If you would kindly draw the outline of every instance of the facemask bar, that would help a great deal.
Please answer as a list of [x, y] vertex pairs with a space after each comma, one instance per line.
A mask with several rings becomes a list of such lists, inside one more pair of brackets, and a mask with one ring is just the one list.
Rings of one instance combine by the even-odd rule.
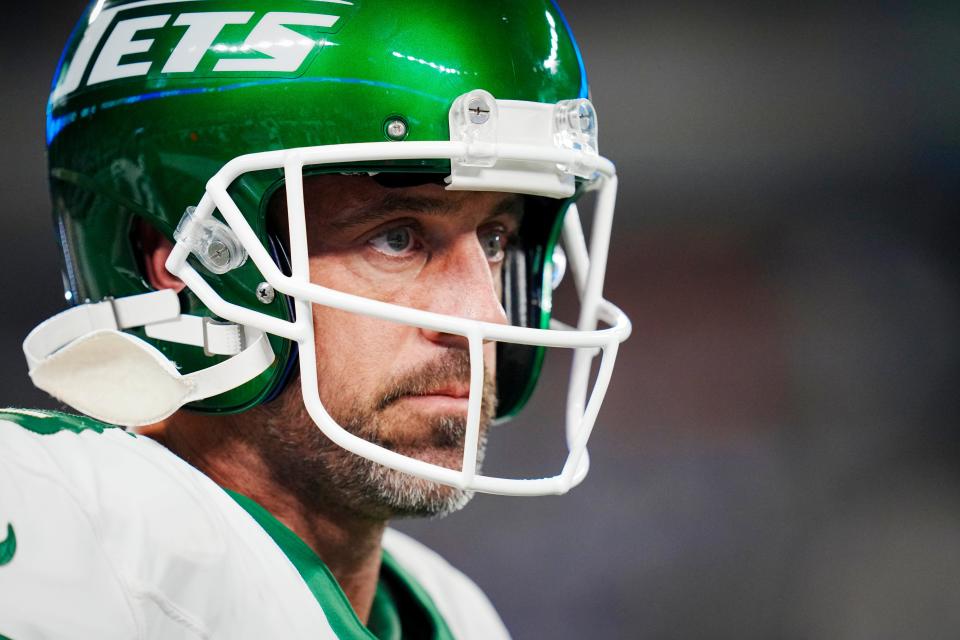
[[[575, 284], [582, 305], [578, 326], [582, 331], [596, 327], [600, 308], [603, 302], [602, 295], [612, 224], [612, 216], [597, 216], [593, 228], [591, 249], [588, 253], [578, 209], [574, 205], [564, 221], [564, 239], [570, 253], [569, 257]], [[580, 442], [581, 435], [576, 432], [579, 417], [591, 411], [591, 406], [584, 407], [592, 364], [597, 350], [576, 349], [571, 369], [566, 419], [566, 430], [568, 449], [571, 453], [569, 463], [575, 467], [582, 463], [585, 468], [589, 469], [589, 455], [586, 449], [586, 439]], [[612, 211], [615, 204], [617, 178], [614, 174], [610, 179], [613, 184], [613, 189], [601, 190], [598, 195], [597, 211]], [[586, 434], [588, 438], [596, 417], [595, 413], [587, 422]], [[591, 257], [594, 265], [602, 265], [597, 268], [590, 269]], [[605, 372], [601, 366], [601, 375]]]

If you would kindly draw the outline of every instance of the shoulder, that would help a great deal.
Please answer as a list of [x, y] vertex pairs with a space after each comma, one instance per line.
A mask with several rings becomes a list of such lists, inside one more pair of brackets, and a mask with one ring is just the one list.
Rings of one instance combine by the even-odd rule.
[[70, 471], [62, 465], [78, 458], [71, 456], [80, 450], [89, 455], [100, 449], [114, 449], [131, 445], [138, 438], [119, 427], [106, 424], [90, 418], [53, 411], [0, 408], [0, 454], [15, 461], [22, 469], [36, 472], [51, 471], [58, 468], [65, 473]]
[[[189, 584], [202, 585], [222, 580], [226, 562], [223, 517], [212, 481], [152, 440], [88, 418], [60, 413], [17, 409], [0, 411], [0, 525], [9, 522], [18, 537], [15, 557], [0, 574], [0, 592], [16, 589], [18, 612], [9, 612], [19, 624], [63, 624], [67, 627], [23, 627], [12, 637], [139, 637], [145, 630], [175, 637], [202, 637], [208, 628], [189, 594]], [[47, 601], [43, 594], [52, 594], [66, 609], [59, 618], [44, 618], [43, 613], [21, 614]], [[87, 629], [83, 634], [66, 631], [72, 624]], [[83, 588], [61, 593], [60, 586], [73, 584]]]
[[123, 467], [126, 451], [140, 446], [135, 437], [122, 429], [88, 418], [57, 412], [20, 409], [0, 409], [0, 461], [15, 483], [26, 486], [41, 483], [59, 486], [87, 509], [93, 507], [88, 498], [96, 495], [96, 488], [104, 474], [115, 475], [120, 471], [117, 466]]
[[67, 502], [73, 505], [78, 518], [87, 522], [122, 574], [141, 577], [152, 568], [143, 561], [152, 557], [178, 563], [208, 563], [222, 554], [223, 508], [232, 502], [210, 479], [155, 441], [88, 418], [60, 413], [25, 410], [4, 410], [0, 412], [0, 468], [7, 479], [0, 494], [33, 495], [32, 508], [21, 517], [41, 524], [65, 515], [45, 508], [45, 504]]
[[[68, 637], [78, 633], [105, 638], [138, 637], [142, 622], [128, 590], [103, 542], [103, 530], [91, 517], [91, 479], [71, 468], [71, 455], [66, 451], [79, 442], [81, 433], [104, 434], [106, 426], [59, 414], [24, 410], [2, 410], [0, 414], [0, 526], [4, 549], [0, 563], [0, 593], [7, 594], [0, 602], [0, 615], [6, 632], [15, 637]], [[58, 616], [48, 616], [50, 601], [58, 602]], [[112, 620], [112, 627], [97, 626], [96, 619]], [[70, 438], [56, 437], [60, 433], [69, 434]], [[84, 589], [70, 588], [83, 583]]]
[[122, 428], [106, 424], [91, 418], [54, 411], [13, 408], [0, 408], [0, 441], [13, 444], [32, 440], [41, 441], [44, 436], [53, 436], [66, 433], [68, 439], [84, 434], [94, 436], [106, 433], [125, 433]]
[[178, 501], [196, 484], [198, 472], [154, 441], [90, 418], [57, 412], [19, 409], [0, 409], [0, 459], [15, 483], [23, 485], [35, 484], [41, 480], [58, 487], [80, 505], [87, 514], [98, 519], [109, 518], [111, 512], [123, 510], [128, 518], [167, 498]]
[[[0, 566], [0, 593], [16, 593], [16, 598], [0, 598], [0, 621], [21, 624], [0, 630], [14, 637], [80, 637], [115, 638], [152, 637], [201, 638], [271, 637], [271, 631], [288, 638], [333, 637], [320, 608], [292, 565], [250, 516], [208, 477], [153, 440], [87, 418], [52, 412], [25, 410], [0, 410], [0, 544], [8, 521], [15, 531], [17, 548], [8, 566]], [[45, 615], [52, 597], [63, 615]]]
[[509, 638], [509, 634], [492, 604], [480, 588], [468, 577], [453, 566], [437, 553], [409, 536], [389, 527], [384, 534], [383, 547], [405, 571], [411, 574], [429, 595], [456, 638], [481, 638], [488, 639]]

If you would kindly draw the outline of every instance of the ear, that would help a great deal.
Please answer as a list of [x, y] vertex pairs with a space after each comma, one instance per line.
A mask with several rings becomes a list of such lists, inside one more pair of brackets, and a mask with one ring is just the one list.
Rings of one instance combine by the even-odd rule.
[[158, 290], [171, 289], [178, 293], [185, 288], [185, 284], [178, 278], [168, 271], [164, 264], [172, 251], [173, 245], [168, 239], [147, 223], [139, 220], [135, 232], [139, 241], [138, 244], [142, 252], [142, 257], [144, 268], [144, 275], [151, 287]]

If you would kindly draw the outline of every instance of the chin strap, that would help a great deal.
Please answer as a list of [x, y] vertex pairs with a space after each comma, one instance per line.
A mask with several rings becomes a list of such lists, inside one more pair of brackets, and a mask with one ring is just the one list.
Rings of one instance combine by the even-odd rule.
[[[99, 420], [125, 426], [141, 426], [157, 422], [169, 416], [187, 403], [221, 394], [242, 385], [263, 372], [273, 363], [275, 356], [266, 334], [258, 329], [182, 314], [175, 291], [164, 290], [145, 294], [79, 305], [50, 318], [31, 331], [23, 345], [31, 378], [36, 386], [69, 405]], [[149, 338], [202, 347], [207, 355], [232, 356], [219, 364], [185, 375], [160, 351], [145, 341], [122, 330], [143, 326]]]

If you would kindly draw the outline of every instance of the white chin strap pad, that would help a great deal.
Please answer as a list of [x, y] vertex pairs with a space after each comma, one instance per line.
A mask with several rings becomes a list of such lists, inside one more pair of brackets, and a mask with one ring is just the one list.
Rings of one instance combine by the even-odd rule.
[[126, 426], [141, 426], [157, 422], [171, 415], [186, 403], [194, 391], [193, 384], [179, 373], [171, 362], [157, 349], [134, 336], [115, 330], [102, 330], [84, 336], [74, 341], [43, 361], [30, 372], [30, 377], [36, 386], [63, 402], [101, 421]]
[[[86, 414], [105, 422], [130, 427], [145, 426], [167, 418], [187, 403], [215, 396], [236, 388], [264, 372], [276, 359], [267, 335], [258, 329], [180, 314], [177, 296], [170, 289], [96, 303], [85, 304], [66, 310], [42, 323], [30, 333], [23, 345], [33, 383], [52, 396]], [[121, 330], [143, 326], [148, 335], [159, 340], [202, 347], [207, 355], [229, 356], [226, 360], [186, 375], [181, 374], [174, 363], [149, 343]]]

